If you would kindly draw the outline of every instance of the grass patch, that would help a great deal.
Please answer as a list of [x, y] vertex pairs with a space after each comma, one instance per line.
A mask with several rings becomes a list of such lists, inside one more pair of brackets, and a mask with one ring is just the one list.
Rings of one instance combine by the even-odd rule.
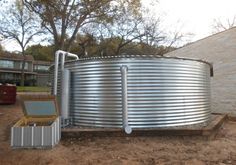
[[50, 87], [44, 87], [30, 86], [17, 86], [17, 92], [50, 92]]

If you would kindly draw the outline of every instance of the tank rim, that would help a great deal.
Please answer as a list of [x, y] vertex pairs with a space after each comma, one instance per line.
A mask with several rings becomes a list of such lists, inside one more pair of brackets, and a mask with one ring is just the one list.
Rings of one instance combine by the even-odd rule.
[[[97, 56], [93, 57], [84, 57], [77, 60], [71, 60], [65, 61], [65, 65], [67, 63], [72, 63], [78, 61], [88, 61], [101, 60], [116, 59], [127, 58], [125, 59], [139, 58], [148, 59], [152, 58], [150, 59], [156, 58], [154, 59], [159, 58], [168, 59], [185, 60], [194, 61], [204, 63], [209, 65], [211, 69], [212, 67], [213, 69], [213, 64], [205, 60], [193, 58], [180, 57], [172, 56], [153, 55], [118, 55], [116, 56], [111, 56], [95, 57]], [[53, 63], [50, 67], [50, 68], [54, 66], [54, 64]]]

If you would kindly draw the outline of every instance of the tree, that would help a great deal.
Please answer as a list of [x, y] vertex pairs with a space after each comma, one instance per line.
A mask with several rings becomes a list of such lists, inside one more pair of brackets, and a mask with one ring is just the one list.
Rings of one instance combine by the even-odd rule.
[[156, 17], [156, 15], [150, 16], [153, 14], [145, 14], [148, 16], [143, 15], [144, 12], [150, 12], [141, 10], [141, 13], [136, 13], [131, 10], [125, 6], [124, 6], [118, 10], [117, 13], [112, 22], [108, 23], [104, 22], [105, 23], [94, 23], [84, 27], [83, 32], [93, 35], [97, 40], [99, 48], [97, 49], [99, 50], [98, 54], [105, 55], [133, 54], [157, 54], [162, 55], [172, 50], [181, 42], [185, 42], [184, 40], [188, 39], [191, 35], [186, 33], [182, 33], [180, 28], [178, 28], [179, 24], [175, 24], [176, 28], [175, 31], [171, 31], [167, 32], [167, 30], [162, 28], [161, 27], [162, 22], [160, 18]]
[[141, 13], [137, 13], [134, 11], [129, 7], [124, 6], [124, 7], [121, 8], [119, 14], [117, 14], [117, 16], [114, 21], [114, 23], [110, 24], [109, 30], [111, 34], [111, 38], [117, 43], [116, 49], [114, 54], [117, 55], [119, 55], [124, 47], [133, 42], [136, 41], [140, 40], [145, 34], [145, 29], [142, 29], [143, 20], [142, 15]]
[[1, 54], [4, 50], [1, 44], [0, 45], [0, 52]]
[[[117, 9], [122, 5], [131, 5], [138, 4], [139, 0], [47, 0], [49, 1], [43, 0], [25, 0], [25, 5], [26, 3], [27, 8], [35, 13], [41, 18], [42, 24], [47, 30], [51, 34], [53, 35], [54, 40], [55, 50], [60, 49], [65, 50], [69, 50], [79, 31], [85, 25], [98, 20], [100, 21], [102, 20], [107, 22], [111, 21], [116, 13]], [[133, 9], [138, 10], [138, 7]]]
[[[96, 50], [96, 55], [99, 56], [114, 55], [115, 50], [114, 43], [115, 38], [111, 38], [114, 36], [110, 35], [113, 33], [110, 31], [109, 24], [111, 23], [101, 22], [95, 22], [86, 27], [85, 25], [85, 27], [81, 29], [82, 33], [86, 36], [91, 36], [93, 37], [93, 46], [96, 46], [95, 52]], [[88, 50], [91, 45], [90, 42], [87, 42], [86, 44], [86, 48], [87, 52], [89, 52]], [[77, 40], [82, 40], [78, 38], [77, 38]], [[93, 55], [89, 53], [87, 53], [90, 55]], [[86, 38], [89, 39], [88, 37]], [[77, 42], [78, 44], [78, 41]]]
[[140, 45], [143, 51], [143, 54], [160, 54], [158, 50], [160, 50], [157, 48], [161, 45], [165, 44], [166, 42], [167, 37], [161, 29], [160, 26], [161, 22], [160, 18], [153, 17], [151, 16], [152, 17], [147, 17], [144, 19], [143, 28], [145, 32], [145, 34], [143, 38], [141, 38], [140, 43]]
[[78, 34], [76, 37], [75, 41], [71, 44], [71, 47], [70, 52], [77, 54], [80, 57], [87, 57], [88, 55], [91, 56], [96, 56], [98, 51], [97, 52], [98, 44], [96, 40], [96, 38], [95, 38], [90, 34]]
[[82, 28], [82, 32], [88, 34], [90, 34], [95, 37], [99, 44], [98, 43], [99, 49], [98, 47], [99, 54], [104, 55], [118, 55], [124, 53], [123, 51], [129, 44], [134, 45], [130, 43], [140, 40], [145, 34], [145, 32], [142, 27], [143, 20], [142, 19], [142, 15], [141, 11], [136, 11], [137, 8], [141, 8], [141, 3], [140, 5], [139, 1], [134, 1], [137, 2], [133, 4], [129, 6], [130, 5], [122, 5], [117, 9], [112, 21], [108, 22], [104, 21], [94, 22], [93, 23]]
[[25, 53], [28, 55], [32, 55], [33, 56], [35, 60], [49, 61], [53, 61], [54, 55], [54, 47], [53, 45], [43, 46], [39, 44], [35, 45], [28, 46], [26, 50], [25, 49]]
[[224, 20], [219, 18], [218, 19], [214, 19], [213, 22], [212, 26], [213, 28], [213, 33], [217, 33], [228, 29], [233, 27], [236, 26], [236, 17], [235, 15], [232, 19], [228, 19], [230, 18]]
[[144, 27], [145, 35], [140, 42], [142, 47], [143, 47], [144, 52], [142, 53], [147, 54], [152, 54], [163, 55], [169, 52], [174, 50], [181, 45], [186, 44], [184, 43], [189, 42], [190, 38], [194, 35], [191, 33], [185, 32], [182, 32], [182, 26], [180, 22], [176, 22], [174, 25], [175, 29], [168, 30], [168, 28], [162, 27], [163, 20], [160, 18], [153, 16], [152, 17], [150, 13], [149, 16], [144, 19], [145, 20]]
[[0, 22], [0, 35], [5, 39], [15, 40], [20, 47], [21, 49], [21, 54], [23, 55], [24, 59], [22, 62], [21, 77], [21, 81], [20, 85], [24, 87], [24, 83], [25, 57], [25, 50], [27, 45], [33, 40], [34, 36], [38, 35], [42, 32], [39, 27], [35, 21], [36, 17], [31, 14], [25, 7], [22, 0], [16, 0], [15, 3], [11, 4], [12, 5], [8, 7], [6, 11], [1, 11]]

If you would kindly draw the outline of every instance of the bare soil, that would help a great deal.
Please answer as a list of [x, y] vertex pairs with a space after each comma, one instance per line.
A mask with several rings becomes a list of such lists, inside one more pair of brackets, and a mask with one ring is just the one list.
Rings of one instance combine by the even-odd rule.
[[0, 165], [16, 164], [17, 165], [51, 165], [53, 164], [62, 165], [72, 164], [70, 165], [82, 164], [95, 165], [99, 164], [118, 165], [122, 164], [133, 165], [152, 165], [156, 164], [179, 165], [201, 165], [208, 164], [213, 165], [217, 164], [221, 165], [226, 164], [236, 164], [236, 122], [230, 121], [226, 122], [220, 130], [214, 140], [204, 140], [203, 138], [195, 137], [171, 136], [143, 137], [111, 137], [101, 138], [97, 137], [91, 138], [82, 138], [84, 137], [62, 139], [59, 145], [58, 145], [52, 149], [45, 149], [41, 150], [35, 149], [11, 149], [10, 144], [10, 128], [19, 118], [23, 116], [21, 108], [18, 102], [14, 105], [0, 105]]

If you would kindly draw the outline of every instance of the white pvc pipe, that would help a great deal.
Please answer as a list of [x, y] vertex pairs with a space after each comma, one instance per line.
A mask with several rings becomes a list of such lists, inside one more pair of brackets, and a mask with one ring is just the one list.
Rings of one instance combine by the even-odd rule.
[[58, 77], [58, 70], [59, 58], [60, 54], [62, 58], [61, 59], [61, 70], [63, 71], [64, 68], [65, 56], [72, 57], [76, 58], [77, 61], [79, 59], [77, 55], [75, 54], [69, 53], [61, 50], [57, 50], [59, 51], [56, 51], [55, 55], [54, 70], [54, 82], [53, 95], [57, 95], [57, 89], [58, 79], [57, 81]]
[[61, 57], [60, 66], [61, 64], [61, 73], [62, 73], [64, 69], [65, 57], [66, 54], [63, 54]]
[[122, 110], [123, 123], [123, 127], [125, 131], [127, 134], [131, 134], [132, 130], [133, 129], [129, 126], [128, 119], [128, 109], [127, 92], [127, 77], [128, 67], [124, 65], [121, 68], [122, 85], [122, 106], [123, 112]]
[[54, 86], [53, 91], [53, 95], [57, 95], [57, 86], [58, 72], [59, 57], [60, 52], [58, 50], [55, 54], [54, 70], [54, 85], [53, 83]]
[[67, 69], [63, 69], [62, 73], [61, 86], [62, 86], [61, 91], [61, 115], [63, 119], [68, 119], [69, 117], [69, 97], [70, 81], [70, 71]]

